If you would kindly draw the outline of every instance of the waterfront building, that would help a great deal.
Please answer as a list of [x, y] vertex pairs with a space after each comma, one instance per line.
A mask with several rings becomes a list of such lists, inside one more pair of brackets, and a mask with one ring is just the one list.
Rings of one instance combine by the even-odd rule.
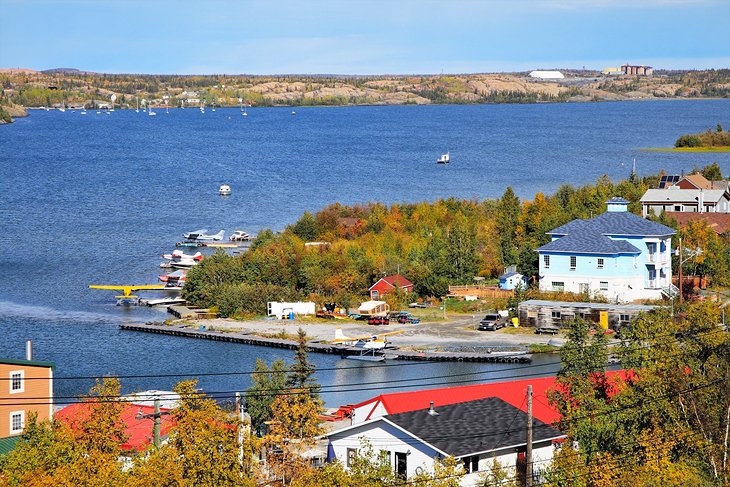
[[677, 291], [672, 284], [671, 255], [671, 238], [676, 232], [667, 226], [644, 219], [628, 212], [628, 201], [621, 198], [613, 198], [607, 202], [607, 212], [587, 220], [576, 219], [547, 233], [553, 237], [551, 242], [538, 248], [539, 258], [539, 288], [543, 291], [568, 292], [591, 295], [601, 294], [613, 302], [627, 302], [646, 299], [659, 299], [663, 296], [673, 296]]
[[412, 292], [414, 284], [400, 274], [394, 274], [396, 275], [387, 276], [380, 279], [369, 288], [371, 299], [375, 301], [390, 293], [395, 292], [396, 289], [399, 289], [406, 294]]
[[[462, 486], [479, 485], [479, 481], [485, 471], [489, 471], [494, 459], [511, 474], [523, 479], [525, 474], [526, 431], [527, 415], [520, 409], [497, 397], [490, 397], [438, 406], [432, 402], [427, 407], [400, 413], [381, 416], [328, 434], [328, 461], [338, 460], [349, 470], [365, 439], [372, 446], [380, 461], [391, 466], [397, 474], [407, 479], [425, 472], [434, 473], [434, 459], [455, 458], [463, 463], [466, 473], [459, 481]], [[539, 482], [541, 470], [549, 466], [556, 448], [566, 437], [562, 432], [533, 417], [532, 461], [536, 467], [533, 473]]]
[[38, 421], [49, 420], [53, 419], [53, 372], [55, 365], [51, 362], [34, 361], [32, 357], [32, 345], [29, 340], [26, 347], [26, 360], [0, 358], [0, 393], [0, 455], [12, 451], [24, 430], [29, 414], [36, 413]]
[[648, 313], [656, 310], [656, 306], [636, 304], [619, 304], [538, 300], [528, 300], [518, 303], [518, 317], [520, 326], [541, 329], [548, 328], [560, 329], [565, 324], [576, 318], [580, 318], [599, 325], [605, 329], [609, 328], [616, 331], [629, 324], [637, 318], [640, 313]]
[[684, 176], [664, 176], [658, 189], [648, 189], [640, 200], [642, 204], [642, 212], [645, 217], [649, 215], [659, 215], [663, 212], [692, 213], [730, 213], [730, 192], [727, 181], [709, 181], [700, 173]]

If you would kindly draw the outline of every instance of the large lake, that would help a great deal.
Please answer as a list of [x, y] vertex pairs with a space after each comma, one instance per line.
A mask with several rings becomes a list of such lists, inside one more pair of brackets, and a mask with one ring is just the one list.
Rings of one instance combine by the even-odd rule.
[[[615, 179], [628, 177], [634, 158], [639, 174], [687, 171], [694, 166], [718, 162], [726, 174], [730, 168], [730, 154], [685, 154], [642, 152], [639, 147], [669, 147], [680, 134], [705, 130], [721, 122], [730, 129], [730, 100], [700, 100], [570, 104], [297, 108], [296, 115], [283, 108], [250, 109], [246, 118], [236, 109], [159, 111], [157, 116], [120, 110], [110, 114], [35, 111], [0, 132], [0, 356], [22, 358], [26, 338], [35, 340], [35, 359], [55, 361], [59, 378], [108, 374], [141, 375], [251, 371], [255, 358], [292, 360], [288, 351], [119, 331], [118, 323], [166, 318], [163, 313], [147, 309], [115, 307], [112, 293], [87, 289], [89, 283], [145, 283], [157, 280], [161, 252], [170, 251], [183, 232], [200, 228], [257, 231], [262, 228], [282, 229], [306, 210], [315, 211], [332, 202], [353, 203], [433, 200], [440, 197], [496, 198], [511, 184], [519, 195], [528, 199], [539, 191], [550, 193], [563, 183], [586, 184], [604, 173]], [[407, 384], [423, 386], [550, 371], [556, 367], [547, 357], [528, 369], [484, 364], [434, 364], [382, 367], [314, 355], [328, 406], [363, 400], [382, 391], [402, 390]], [[204, 376], [200, 382], [207, 391], [235, 391], [249, 386], [248, 375]], [[172, 387], [175, 377], [123, 379], [125, 390]], [[59, 379], [54, 386], [58, 397], [74, 396], [88, 389], [89, 380]], [[222, 182], [232, 185], [233, 195], [223, 199], [216, 192]], [[450, 151], [452, 163], [447, 166], [434, 164], [440, 153]]]

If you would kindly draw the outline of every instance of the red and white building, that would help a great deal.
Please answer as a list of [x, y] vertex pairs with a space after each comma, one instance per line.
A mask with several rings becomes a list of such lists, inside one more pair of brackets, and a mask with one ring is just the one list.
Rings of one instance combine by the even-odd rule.
[[396, 275], [387, 276], [380, 279], [374, 284], [369, 289], [371, 300], [381, 300], [383, 296], [393, 292], [397, 289], [401, 289], [404, 293], [408, 294], [412, 292], [414, 284], [400, 274], [394, 274]]

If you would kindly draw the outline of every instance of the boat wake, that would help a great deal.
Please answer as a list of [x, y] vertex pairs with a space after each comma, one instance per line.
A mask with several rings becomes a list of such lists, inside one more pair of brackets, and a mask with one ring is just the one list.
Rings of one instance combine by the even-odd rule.
[[87, 323], [118, 323], [124, 319], [116, 315], [80, 311], [66, 310], [59, 310], [43, 306], [36, 306], [20, 304], [6, 301], [0, 301], [0, 321], [15, 318], [35, 319], [47, 321], [62, 322]]

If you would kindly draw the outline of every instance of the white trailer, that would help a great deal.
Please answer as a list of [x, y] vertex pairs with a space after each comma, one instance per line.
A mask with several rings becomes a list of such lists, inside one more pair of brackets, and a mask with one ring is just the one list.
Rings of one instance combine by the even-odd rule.
[[279, 319], [286, 319], [293, 314], [294, 316], [301, 315], [315, 315], [315, 302], [267, 302], [267, 315], [276, 317]]

